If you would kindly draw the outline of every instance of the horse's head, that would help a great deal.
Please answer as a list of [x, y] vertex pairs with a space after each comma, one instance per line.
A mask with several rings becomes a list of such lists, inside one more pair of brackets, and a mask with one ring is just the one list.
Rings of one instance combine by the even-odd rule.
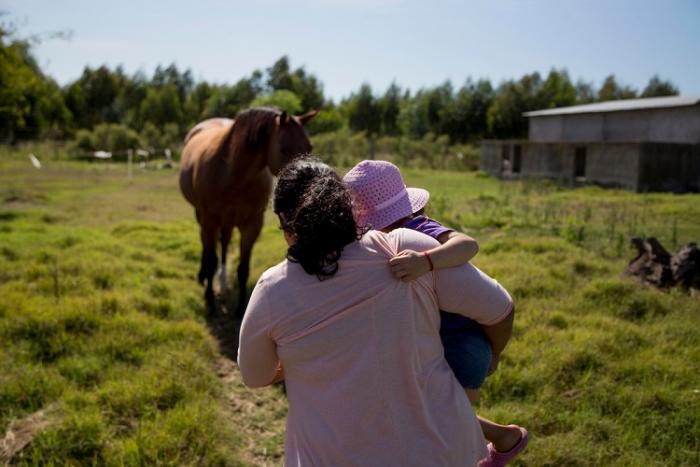
[[276, 118], [277, 134], [277, 150], [272, 151], [269, 156], [268, 165], [273, 174], [276, 175], [287, 163], [300, 154], [311, 153], [312, 146], [304, 128], [304, 126], [319, 112], [314, 110], [299, 116], [291, 116], [285, 111], [281, 112]]

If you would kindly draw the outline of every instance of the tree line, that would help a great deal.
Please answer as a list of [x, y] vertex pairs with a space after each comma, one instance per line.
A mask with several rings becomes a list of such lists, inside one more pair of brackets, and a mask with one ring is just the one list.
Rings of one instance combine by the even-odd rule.
[[293, 68], [285, 55], [264, 70], [256, 70], [232, 84], [218, 84], [194, 80], [191, 70], [181, 70], [175, 64], [157, 67], [150, 77], [140, 71], [129, 75], [120, 67], [86, 67], [79, 78], [63, 87], [41, 69], [32, 53], [30, 41], [16, 38], [5, 29], [0, 28], [0, 141], [8, 143], [41, 139], [76, 141], [79, 148], [87, 149], [102, 145], [130, 146], [135, 141], [153, 147], [162, 147], [178, 144], [187, 130], [197, 122], [215, 116], [233, 117], [237, 112], [250, 106], [273, 105], [296, 114], [312, 109], [323, 110], [308, 129], [311, 134], [345, 131], [351, 133], [363, 133], [367, 138], [396, 137], [417, 140], [441, 137], [451, 144], [475, 143], [484, 138], [518, 138], [526, 136], [526, 122], [522, 115], [526, 111], [626, 98], [676, 95], [680, 92], [672, 82], [653, 76], [642, 91], [618, 82], [614, 75], [608, 76], [599, 88], [582, 80], [573, 82], [565, 69], [552, 69], [545, 76], [535, 72], [494, 85], [488, 79], [468, 79], [458, 88], [449, 81], [437, 86], [411, 91], [393, 83], [383, 92], [377, 92], [368, 84], [362, 84], [357, 91], [337, 102], [325, 96], [321, 81], [303, 67]]

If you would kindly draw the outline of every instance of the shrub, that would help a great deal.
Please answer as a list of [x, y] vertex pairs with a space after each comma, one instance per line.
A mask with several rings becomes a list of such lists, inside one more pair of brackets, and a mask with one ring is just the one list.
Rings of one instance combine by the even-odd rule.
[[73, 144], [74, 148], [81, 151], [91, 151], [95, 149], [96, 145], [92, 132], [86, 129], [81, 129], [76, 132]]
[[479, 161], [479, 151], [476, 146], [468, 145], [449, 145], [449, 138], [445, 135], [436, 136], [429, 133], [423, 138], [419, 140], [388, 136], [376, 138], [370, 138], [363, 132], [352, 133], [349, 129], [345, 128], [336, 131], [320, 133], [313, 136], [314, 152], [318, 154], [329, 164], [344, 167], [349, 167], [364, 159], [376, 159], [387, 160], [403, 167], [428, 168], [467, 171], [477, 170]]
[[75, 139], [69, 146], [69, 152], [76, 153], [81, 153], [102, 150], [114, 152], [119, 151], [124, 151], [128, 149], [143, 147], [144, 143], [142, 138], [138, 133], [124, 125], [118, 124], [101, 124], [96, 126], [92, 132], [85, 130], [77, 130]]
[[162, 132], [151, 122], [146, 122], [141, 132], [142, 140], [146, 143], [149, 148], [161, 148]]
[[335, 132], [341, 129], [345, 124], [345, 120], [340, 112], [336, 108], [325, 110], [321, 110], [318, 115], [313, 118], [309, 123], [306, 128], [309, 135], [316, 135], [331, 132]]
[[142, 147], [143, 143], [140, 136], [133, 130], [121, 124], [101, 124], [96, 126], [93, 132], [94, 137], [97, 148], [115, 151], [126, 150], [132, 148]]
[[173, 123], [168, 123], [163, 126], [162, 135], [159, 148], [173, 148], [177, 147], [181, 145], [184, 137], [177, 124]]

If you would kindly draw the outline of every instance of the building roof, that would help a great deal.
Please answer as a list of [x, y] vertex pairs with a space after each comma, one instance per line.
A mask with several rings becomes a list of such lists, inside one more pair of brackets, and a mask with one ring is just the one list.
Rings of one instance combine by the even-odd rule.
[[649, 109], [682, 107], [695, 105], [700, 103], [700, 96], [671, 96], [669, 97], [659, 97], [619, 100], [565, 107], [532, 111], [523, 113], [523, 116], [528, 117], [550, 116], [571, 114], [594, 113], [623, 111]]

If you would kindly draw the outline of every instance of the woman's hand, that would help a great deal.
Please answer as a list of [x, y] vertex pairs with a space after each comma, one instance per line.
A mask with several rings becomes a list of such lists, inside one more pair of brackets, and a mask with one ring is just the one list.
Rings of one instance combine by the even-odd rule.
[[429, 272], [431, 269], [429, 260], [421, 253], [411, 250], [404, 250], [389, 260], [392, 273], [396, 278], [406, 282], [416, 279]]

